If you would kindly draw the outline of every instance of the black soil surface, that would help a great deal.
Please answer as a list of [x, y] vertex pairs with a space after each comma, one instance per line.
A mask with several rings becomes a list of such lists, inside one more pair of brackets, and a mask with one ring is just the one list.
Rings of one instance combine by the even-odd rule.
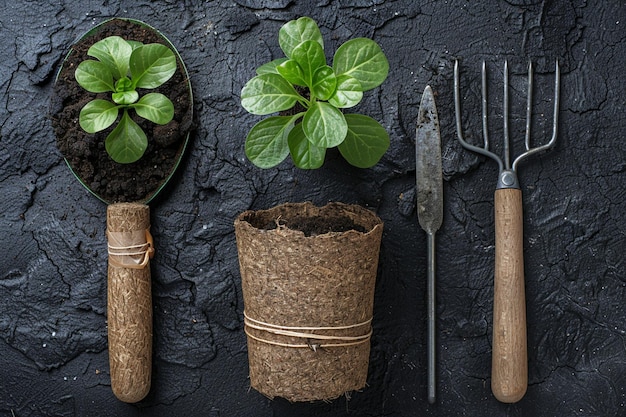
[[[72, 48], [62, 67], [55, 85], [50, 108], [52, 124], [57, 138], [57, 146], [76, 174], [88, 188], [107, 202], [144, 201], [151, 199], [166, 181], [176, 167], [192, 124], [191, 94], [182, 63], [178, 59], [178, 70], [168, 82], [149, 92], [159, 92], [167, 96], [174, 104], [175, 112], [173, 120], [165, 126], [157, 125], [136, 115], [133, 111], [128, 112], [148, 136], [148, 147], [144, 155], [139, 161], [129, 164], [120, 164], [111, 159], [105, 149], [105, 139], [118, 123], [100, 132], [91, 135], [82, 130], [78, 122], [80, 110], [87, 103], [95, 98], [110, 99], [110, 93], [95, 94], [85, 90], [75, 81], [74, 72], [79, 63], [87, 59], [94, 59], [87, 55], [87, 49], [96, 42], [109, 36], [118, 35], [127, 40], [135, 40], [144, 43], [161, 43], [171, 47], [164, 38], [153, 30], [130, 20], [115, 19], [104, 24], [92, 35], [81, 38]], [[148, 91], [138, 88], [140, 96]]]
[[363, 233], [368, 232], [364, 227], [355, 223], [351, 218], [343, 216], [331, 217], [325, 217], [321, 216], [317, 217], [294, 216], [287, 220], [277, 219], [273, 222], [267, 223], [259, 227], [268, 230], [276, 229], [280, 225], [288, 228], [294, 230], [302, 231], [307, 236], [313, 236], [333, 232], [346, 232], [352, 230], [358, 231]]

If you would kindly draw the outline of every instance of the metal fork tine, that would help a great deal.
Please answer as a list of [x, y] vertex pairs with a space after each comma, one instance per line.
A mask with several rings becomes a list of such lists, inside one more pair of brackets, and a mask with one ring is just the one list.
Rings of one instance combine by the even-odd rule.
[[508, 67], [508, 60], [505, 60], [504, 65], [503, 83], [504, 87], [503, 102], [503, 146], [504, 162], [506, 170], [511, 168], [510, 159], [510, 148], [509, 125], [509, 90]]
[[554, 100], [553, 133], [551, 139], [549, 143], [551, 147], [556, 142], [558, 127], [558, 117], [560, 97], [560, 67], [557, 59], [555, 66], [555, 75], [554, 96]]
[[532, 104], [533, 80], [533, 72], [532, 61], [529, 61], [528, 70], [528, 84], [527, 103], [526, 122], [525, 145], [526, 151], [530, 151], [531, 123], [531, 118], [532, 114], [531, 110]]
[[488, 123], [488, 101], [487, 97], [488, 93], [486, 70], [486, 63], [484, 60], [482, 63], [482, 114], [483, 129], [484, 147], [487, 151], [489, 148]]

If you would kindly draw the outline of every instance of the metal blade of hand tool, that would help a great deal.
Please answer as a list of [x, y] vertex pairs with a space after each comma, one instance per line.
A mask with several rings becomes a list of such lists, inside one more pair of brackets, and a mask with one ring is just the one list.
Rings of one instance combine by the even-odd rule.
[[428, 401], [434, 404], [436, 397], [436, 388], [435, 299], [435, 233], [441, 226], [443, 218], [443, 182], [439, 120], [432, 90], [430, 86], [426, 86], [422, 98], [418, 114], [416, 133], [416, 177], [417, 215], [420, 226], [427, 233], [428, 239], [427, 247], [428, 253], [428, 275], [427, 280], [428, 294]]

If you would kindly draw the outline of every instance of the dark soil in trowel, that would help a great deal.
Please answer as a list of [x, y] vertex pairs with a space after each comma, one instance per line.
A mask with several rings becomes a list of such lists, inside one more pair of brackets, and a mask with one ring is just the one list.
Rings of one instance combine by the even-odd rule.
[[105, 150], [105, 139], [118, 123], [101, 132], [89, 134], [82, 130], [78, 121], [81, 108], [88, 102], [96, 98], [110, 99], [110, 93], [93, 94], [79, 86], [74, 77], [75, 67], [85, 59], [94, 59], [87, 56], [87, 50], [94, 43], [109, 36], [118, 35], [127, 40], [135, 40], [144, 43], [161, 43], [171, 47], [158, 33], [134, 22], [120, 19], [115, 19], [100, 26], [94, 35], [84, 37], [73, 46], [59, 73], [51, 99], [50, 114], [59, 149], [75, 173], [83, 183], [102, 199], [109, 203], [127, 201], [147, 201], [156, 194], [171, 175], [185, 147], [187, 135], [192, 126], [192, 112], [191, 93], [182, 63], [178, 60], [178, 69], [170, 80], [158, 88], [149, 91], [138, 89], [140, 96], [150, 92], [159, 92], [166, 95], [174, 104], [175, 112], [173, 120], [166, 125], [160, 126], [139, 117], [132, 110], [128, 113], [141, 127], [147, 135], [149, 144], [144, 156], [137, 162], [129, 164], [120, 164], [112, 160]]

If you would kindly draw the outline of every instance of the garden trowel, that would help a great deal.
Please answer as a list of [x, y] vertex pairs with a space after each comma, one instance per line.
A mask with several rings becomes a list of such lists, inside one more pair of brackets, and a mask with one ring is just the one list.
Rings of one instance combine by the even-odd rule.
[[[155, 163], [154, 170], [158, 168], [166, 174], [165, 179], [156, 186], [145, 186], [144, 194], [131, 201], [118, 201], [123, 198], [107, 198], [92, 187], [77, 171], [68, 158], [64, 160], [81, 184], [107, 205], [108, 275], [107, 284], [107, 324], [111, 388], [118, 399], [131, 404], [140, 401], [150, 392], [152, 363], [152, 306], [150, 260], [154, 251], [154, 247], [150, 233], [150, 210], [147, 204], [160, 192], [172, 177], [182, 158], [189, 139], [189, 131], [181, 137], [177, 153], [172, 158], [162, 158], [159, 167]], [[82, 41], [99, 33], [108, 33], [112, 30], [107, 26], [115, 24], [117, 20], [128, 22], [131, 26], [138, 26], [142, 32], [154, 32], [177, 54], [178, 68], [186, 81], [189, 98], [188, 117], [192, 118], [192, 98], [188, 75], [181, 58], [172, 44], [155, 29], [142, 22], [131, 19], [111, 19], [93, 28], [77, 42]], [[72, 71], [70, 76], [64, 75], [65, 79], [74, 79], [72, 65], [66, 65], [71, 54], [79, 54], [74, 46], [68, 54], [56, 80], [58, 85], [62, 74]], [[100, 173], [103, 177], [114, 178], [122, 168], [117, 167], [109, 171]], [[141, 171], [136, 171], [136, 182], [143, 182]]]

